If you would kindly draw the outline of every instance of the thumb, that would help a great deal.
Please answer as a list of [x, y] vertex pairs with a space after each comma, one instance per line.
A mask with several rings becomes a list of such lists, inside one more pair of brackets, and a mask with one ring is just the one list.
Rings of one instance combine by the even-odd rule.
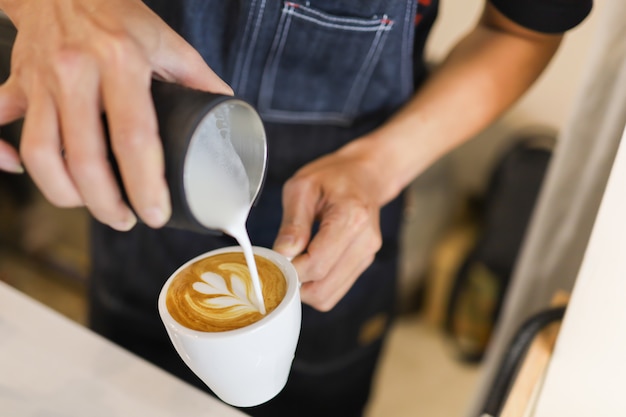
[[218, 94], [230, 95], [234, 94], [232, 88], [224, 81], [209, 67], [200, 54], [179, 35], [172, 31], [171, 33], [164, 37], [164, 45], [157, 57], [155, 57], [157, 67], [162, 70], [157, 70], [158, 75], [168, 81], [178, 83], [190, 88], [206, 91]]
[[281, 225], [276, 239], [274, 243], [273, 249], [287, 257], [292, 258], [298, 255], [304, 251], [308, 245], [316, 213], [315, 208], [319, 193], [315, 192], [309, 188], [294, 186], [293, 183], [287, 183], [283, 190], [283, 216]]

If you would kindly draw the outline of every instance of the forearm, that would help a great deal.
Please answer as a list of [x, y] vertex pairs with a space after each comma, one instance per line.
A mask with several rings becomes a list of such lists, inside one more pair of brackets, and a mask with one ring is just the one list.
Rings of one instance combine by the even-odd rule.
[[524, 30], [508, 21], [502, 22], [503, 16], [493, 10], [487, 10], [481, 23], [454, 48], [446, 59], [406, 106], [387, 123], [369, 135], [352, 143], [343, 151], [362, 153], [367, 169], [374, 171], [377, 184], [373, 184], [382, 204], [389, 201], [432, 163], [447, 152], [470, 138], [486, 127], [522, 95], [541, 73], [557, 49], [562, 36], [544, 35]]

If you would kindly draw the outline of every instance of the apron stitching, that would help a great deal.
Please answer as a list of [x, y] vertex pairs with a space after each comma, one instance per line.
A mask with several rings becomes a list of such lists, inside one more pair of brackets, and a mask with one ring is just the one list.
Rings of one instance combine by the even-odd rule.
[[243, 66], [242, 73], [241, 88], [245, 91], [246, 86], [249, 76], [252, 58], [258, 36], [261, 26], [265, 9], [266, 0], [262, 0], [259, 11], [257, 19], [256, 18], [255, 28], [250, 41], [250, 45], [248, 49], [246, 58]]
[[393, 25], [393, 21], [390, 20], [385, 16], [380, 22], [376, 36], [365, 59], [365, 62], [357, 74], [348, 97], [344, 106], [344, 114], [351, 114], [358, 103], [362, 95], [365, 91], [363, 88], [358, 95], [360, 82], [365, 79], [367, 75], [371, 73], [377, 60], [377, 55], [379, 55], [383, 48], [378, 46], [383, 46], [382, 40], [386, 39], [386, 35]]
[[370, 25], [377, 26], [379, 23], [379, 19], [375, 17], [370, 19], [360, 18], [353, 18], [347, 17], [333, 16], [305, 6], [300, 5], [296, 3], [289, 3], [295, 5], [294, 9], [297, 8], [301, 8], [300, 14], [304, 14], [306, 13], [318, 16], [323, 21], [327, 21], [342, 22], [349, 23], [353, 25]]
[[[236, 90], [239, 85], [241, 81], [242, 71], [242, 64], [241, 62], [245, 55], [247, 59], [247, 54], [241, 49], [238, 54], [236, 63], [235, 67], [235, 71], [233, 75], [233, 89]], [[252, 25], [250, 24], [254, 15], [254, 11], [256, 7], [257, 0], [253, 0], [251, 4], [242, 38], [242, 46], [247, 40], [250, 28]]]
[[407, 0], [407, 5], [405, 13], [405, 21], [404, 34], [401, 47], [401, 64], [400, 68], [401, 74], [401, 84], [409, 91], [413, 90], [413, 80], [412, 73], [413, 69], [410, 63], [412, 61], [413, 51], [413, 46], [411, 40], [414, 35], [415, 29], [411, 22], [415, 18], [417, 6], [417, 1], [413, 0]]
[[[286, 13], [294, 16], [303, 20], [306, 20], [317, 24], [320, 26], [351, 31], [356, 32], [371, 32], [380, 31], [381, 21], [379, 20], [376, 21], [376, 25], [359, 27], [351, 26], [350, 25], [333, 23], [323, 21], [310, 16], [305, 15], [294, 10], [290, 10], [285, 12]], [[391, 28], [387, 28], [383, 30], [388, 30]]]
[[[412, 87], [411, 62], [408, 58], [407, 49], [411, 43], [411, 30], [413, 26], [406, 23], [412, 20], [412, 13], [416, 5], [416, 0], [405, 0], [405, 5], [399, 5], [398, 9], [405, 11], [404, 22], [405, 26], [401, 29], [396, 27], [399, 21], [390, 19], [386, 13], [381, 19], [377, 15], [371, 20], [365, 21], [361, 18], [337, 17], [310, 8], [306, 5], [290, 1], [283, 2], [282, 13], [276, 28], [276, 34], [268, 54], [268, 58], [264, 66], [258, 96], [258, 109], [268, 121], [283, 122], [299, 121], [320, 122], [324, 121], [346, 124], [351, 123], [360, 101], [367, 92], [360, 88], [374, 72], [384, 51], [387, 50], [386, 42], [392, 29], [400, 31], [396, 36], [399, 42], [395, 45], [401, 49], [399, 56], [400, 63], [398, 85], [402, 97], [408, 97]], [[278, 73], [291, 33], [291, 26], [295, 18], [311, 22], [316, 25], [337, 30], [373, 33], [374, 37], [364, 61], [355, 75], [341, 110], [331, 111], [295, 111], [287, 109], [273, 109], [273, 103], [281, 84]], [[250, 63], [244, 66], [242, 78], [247, 81], [249, 74], [252, 70]], [[242, 81], [242, 88], [247, 83]]]
[[293, 112], [282, 110], [266, 110], [263, 114], [264, 118], [269, 121], [295, 120], [296, 121], [321, 122], [332, 121], [347, 124], [352, 120], [348, 117], [344, 116], [340, 113], [334, 112]]
[[[279, 35], [275, 40], [269, 53], [272, 58], [265, 67], [264, 72], [266, 75], [262, 78], [268, 80], [267, 86], [263, 81], [261, 87], [259, 101], [259, 108], [270, 108], [273, 95], [274, 88], [276, 81], [276, 72], [278, 71], [279, 57], [284, 47], [292, 18], [292, 15], [288, 11], [294, 8], [289, 3], [285, 3], [284, 12], [281, 17], [278, 30]], [[269, 93], [264, 93], [269, 90]]]
[[[356, 75], [351, 91], [348, 96], [344, 110], [352, 109], [359, 98], [357, 92], [359, 83], [374, 67], [374, 58], [382, 52], [381, 43], [382, 39], [386, 39], [386, 35], [395, 23], [385, 15], [382, 19], [375, 19], [376, 26], [366, 27], [358, 27], [328, 23], [303, 14], [295, 9], [300, 9], [301, 5], [291, 2], [285, 2], [282, 15], [278, 25], [278, 30], [279, 35], [274, 42], [270, 51], [271, 61], [266, 65], [264, 78], [270, 82], [262, 84], [259, 100], [259, 108], [265, 112], [264, 116], [272, 115], [276, 118], [295, 119], [303, 119], [315, 121], [331, 119], [343, 123], [348, 123], [351, 119], [349, 114], [344, 115], [338, 112], [306, 112], [306, 116], [301, 112], [296, 113], [271, 109], [271, 103], [276, 82], [276, 73], [278, 69], [279, 57], [286, 43], [291, 22], [293, 17], [313, 22], [321, 26], [354, 31], [365, 31], [369, 32], [376, 31], [376, 36], [369, 50], [364, 64]], [[354, 19], [338, 19], [336, 21], [354, 22]]]

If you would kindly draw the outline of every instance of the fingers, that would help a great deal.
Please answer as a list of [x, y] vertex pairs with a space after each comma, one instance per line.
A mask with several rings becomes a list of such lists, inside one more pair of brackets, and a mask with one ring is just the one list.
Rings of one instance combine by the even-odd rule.
[[[0, 125], [4, 125], [18, 119], [24, 115], [26, 104], [26, 100], [24, 96], [11, 80], [0, 86]], [[21, 164], [18, 152], [11, 145], [4, 141], [0, 140], [0, 170], [12, 173], [23, 173], [24, 169]]]
[[310, 243], [307, 250], [307, 256], [312, 259], [304, 265], [303, 273], [306, 281], [319, 280], [327, 276], [344, 255], [344, 253], [354, 241], [356, 237], [362, 234], [368, 226], [370, 214], [368, 209], [358, 203], [343, 200], [325, 207], [321, 214], [322, 219], [319, 230], [315, 237]]
[[[170, 198], [164, 175], [164, 160], [150, 88], [152, 73], [157, 74], [170, 81], [182, 83], [189, 87], [232, 95], [232, 90], [207, 65], [197, 52], [140, 1], [109, 2], [95, 0], [87, 4], [80, 2], [28, 3], [14, 46], [12, 58], [12, 76], [16, 79], [0, 87], [0, 125], [26, 114], [20, 147], [23, 163], [46, 198], [57, 206], [70, 207], [85, 204], [97, 219], [119, 230], [128, 230], [136, 220], [133, 213], [123, 202], [108, 160], [108, 144], [104, 136], [100, 116], [102, 110], [106, 112], [111, 147], [130, 201], [136, 213], [151, 227], [162, 227], [170, 217]], [[19, 171], [19, 160], [14, 149], [0, 141], [0, 169]]]
[[0, 87], [0, 125], [4, 125], [16, 120], [24, 116], [27, 102], [26, 98], [20, 89], [16, 86], [14, 81], [10, 78], [7, 82]]
[[29, 172], [31, 177], [46, 198], [53, 204], [60, 207], [75, 207], [83, 205], [82, 199], [69, 174], [61, 153], [61, 143], [59, 133], [59, 129], [54, 101], [50, 95], [44, 93], [32, 96], [25, 119], [20, 147], [23, 162]]
[[[105, 61], [113, 63], [102, 74], [102, 86], [103, 104], [106, 109], [112, 148], [119, 167], [126, 190], [133, 207], [146, 224], [152, 227], [162, 227], [171, 215], [170, 197], [164, 175], [164, 162], [162, 145], [158, 136], [158, 128], [149, 87], [153, 70], [166, 81], [177, 82], [191, 88], [206, 90], [218, 93], [232, 95], [233, 90], [209, 68], [197, 51], [171, 29], [165, 28], [166, 34], [161, 38], [163, 42], [158, 53], [151, 56], [151, 62], [143, 58], [142, 51], [136, 49], [138, 45], [122, 40], [117, 40], [112, 58]], [[105, 50], [105, 55], [111, 54]]]
[[283, 189], [283, 216], [281, 225], [276, 239], [273, 246], [274, 250], [289, 258], [293, 258], [301, 253], [305, 250], [311, 235], [311, 230], [316, 216], [315, 209], [316, 203], [319, 193], [311, 189], [311, 185], [292, 179], [286, 183]]
[[136, 222], [135, 216], [123, 200], [108, 159], [106, 141], [103, 133], [99, 108], [99, 78], [96, 63], [85, 56], [68, 50], [59, 65], [57, 101], [61, 120], [61, 128], [66, 164], [85, 205], [89, 208], [93, 216], [101, 222], [110, 225], [116, 230], [125, 231], [131, 229]]
[[0, 139], [0, 170], [12, 173], [20, 174], [24, 172], [24, 169], [21, 164], [19, 156], [17, 152], [11, 145], [4, 141]]
[[[314, 175], [304, 175], [295, 177], [288, 181], [283, 190], [283, 220], [274, 246], [275, 250], [288, 257], [295, 257], [293, 262], [302, 283], [301, 294], [302, 301], [321, 311], [327, 311], [333, 308], [349, 290], [360, 275], [372, 262], [381, 245], [381, 240], [378, 222], [378, 209], [349, 193], [344, 193], [351, 188], [339, 185], [336, 175], [324, 176], [325, 180], [321, 181]], [[312, 224], [317, 217], [321, 220], [319, 230], [310, 242]]]
[[322, 215], [322, 221], [320, 229], [308, 246], [307, 253], [297, 258], [294, 262], [299, 274], [306, 283], [302, 288], [301, 295], [303, 301], [321, 311], [329, 311], [346, 294], [360, 275], [372, 262], [376, 252], [380, 249], [381, 241], [376, 214], [359, 203], [343, 201], [341, 205], [329, 207]]
[[[169, 192], [164, 175], [164, 165], [163, 150], [158, 134], [157, 122], [149, 86], [151, 81], [150, 67], [140, 58], [141, 54], [131, 51], [120, 54], [125, 59], [113, 59], [112, 64], [102, 75], [102, 95], [104, 106], [107, 110], [107, 115], [111, 144], [127, 192], [132, 205], [146, 224], [154, 228], [163, 226], [170, 217], [171, 211]], [[121, 48], [133, 48], [129, 43]]]
[[[302, 285], [301, 290], [301, 299], [303, 303], [307, 304], [320, 311], [327, 312], [336, 306], [352, 287], [363, 272], [370, 266], [374, 259], [374, 255], [364, 258], [361, 253], [355, 251], [351, 251], [345, 254], [345, 262], [338, 263], [329, 274], [328, 278], [320, 281], [311, 281]], [[354, 264], [353, 259], [358, 262]]]

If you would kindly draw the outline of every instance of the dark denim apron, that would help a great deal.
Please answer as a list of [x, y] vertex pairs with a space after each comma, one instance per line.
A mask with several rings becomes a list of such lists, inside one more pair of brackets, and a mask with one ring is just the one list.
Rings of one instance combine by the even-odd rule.
[[[146, 2], [192, 44], [197, 48], [212, 68], [233, 86], [236, 93], [256, 106], [265, 122], [268, 137], [269, 157], [267, 181], [259, 200], [249, 216], [248, 227], [253, 244], [271, 248], [281, 220], [281, 185], [302, 165], [336, 149], [381, 124], [411, 96], [414, 88], [413, 54], [417, 1], [360, 0], [291, 2], [260, 0], [161, 0]], [[360, 416], [369, 393], [371, 379], [393, 311], [396, 286], [397, 241], [403, 203], [399, 197], [381, 210], [381, 226], [384, 243], [373, 264], [332, 311], [323, 314], [307, 306], [303, 307], [302, 333], [288, 384], [280, 395], [265, 405], [247, 410], [251, 415], [294, 416]], [[175, 353], [159, 320], [156, 305], [158, 293], [165, 279], [182, 263], [206, 250], [236, 243], [227, 236], [200, 235], [172, 229], [153, 230], [141, 225], [126, 233], [119, 233], [94, 222], [92, 237], [93, 270], [91, 282], [91, 325], [96, 331], [199, 387], [206, 388], [185, 366]]]

